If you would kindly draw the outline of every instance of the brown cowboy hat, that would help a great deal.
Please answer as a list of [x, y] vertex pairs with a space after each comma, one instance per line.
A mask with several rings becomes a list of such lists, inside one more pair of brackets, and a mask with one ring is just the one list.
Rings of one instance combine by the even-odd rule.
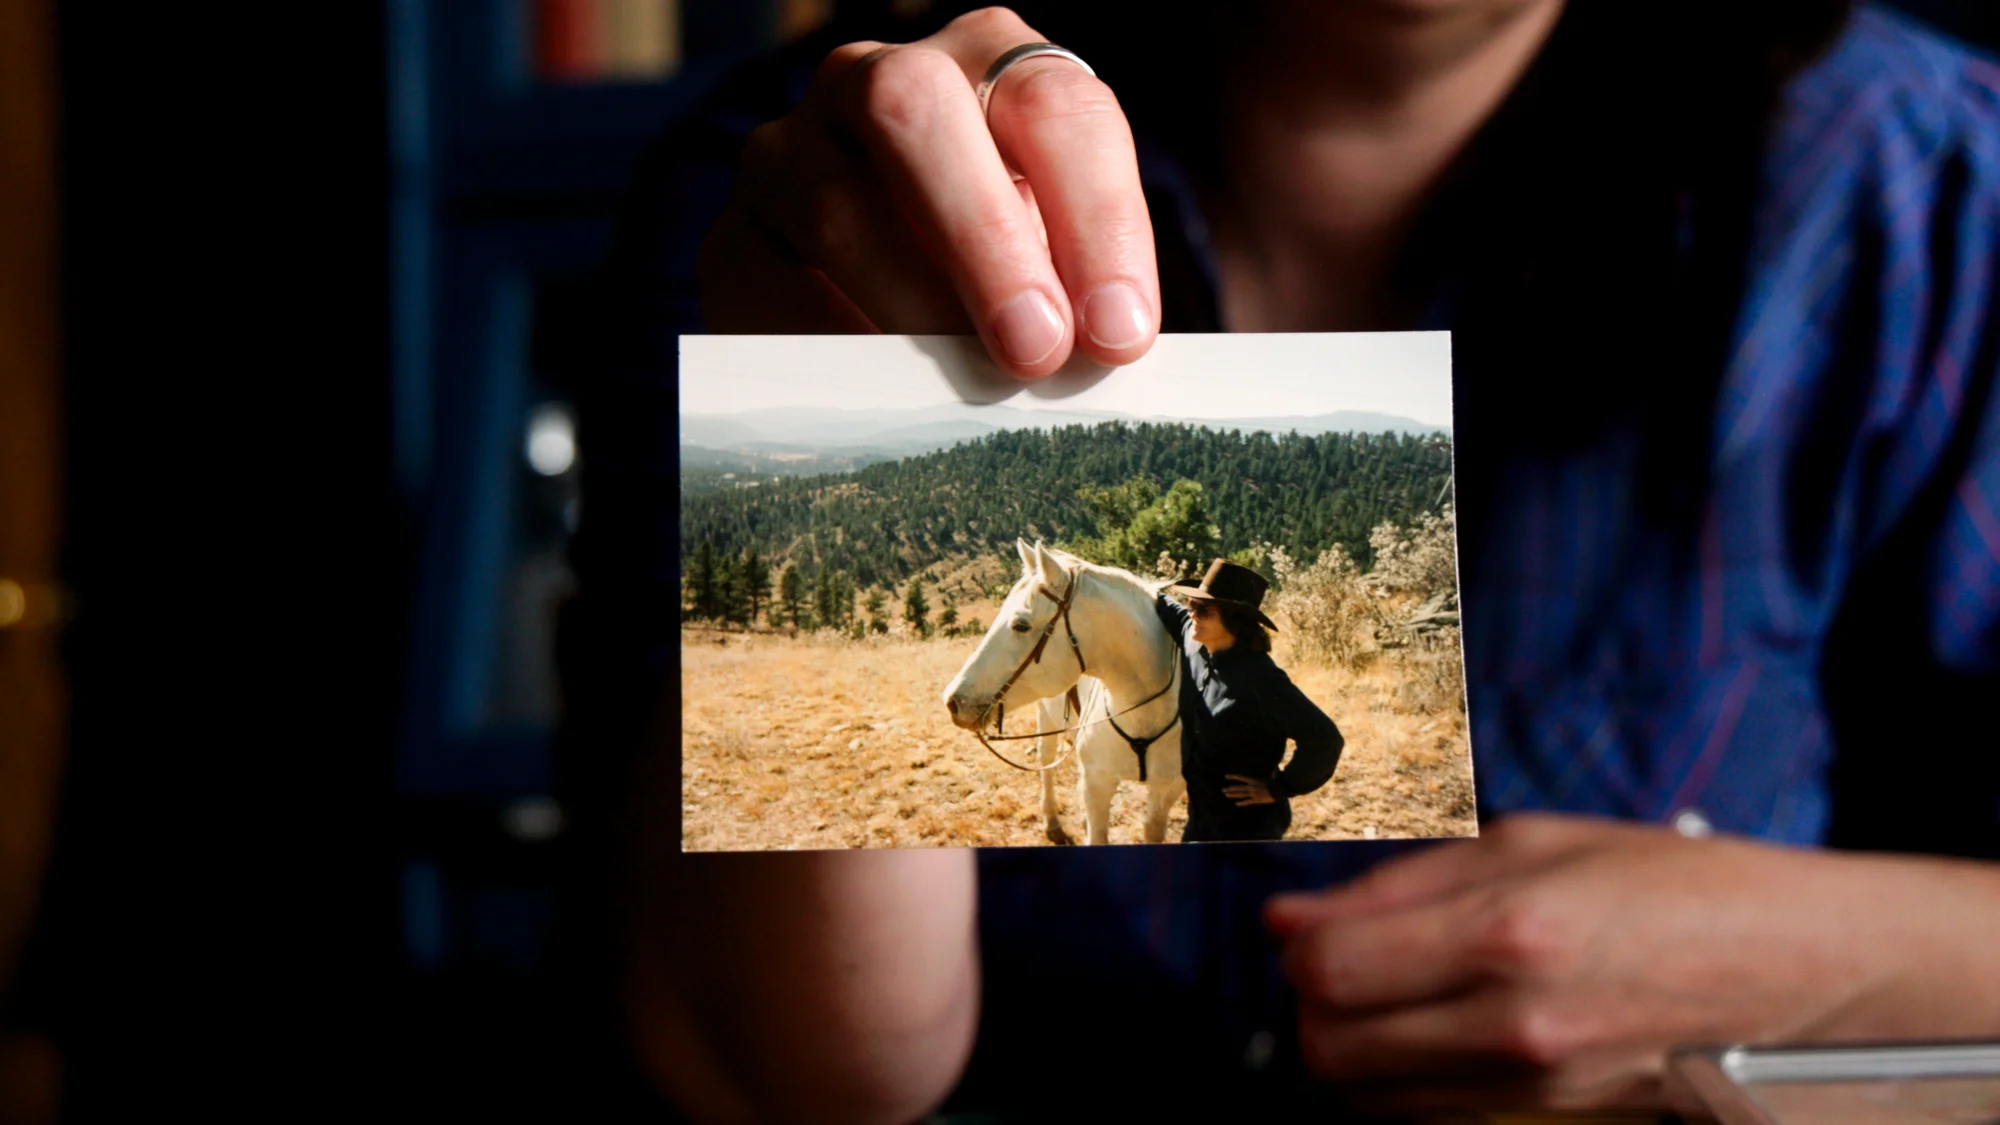
[[1254, 570], [1218, 557], [1213, 561], [1204, 577], [1199, 580], [1182, 578], [1166, 588], [1165, 592], [1190, 601], [1206, 601], [1234, 607], [1252, 615], [1266, 628], [1276, 632], [1279, 628], [1258, 608], [1269, 586], [1268, 581]]

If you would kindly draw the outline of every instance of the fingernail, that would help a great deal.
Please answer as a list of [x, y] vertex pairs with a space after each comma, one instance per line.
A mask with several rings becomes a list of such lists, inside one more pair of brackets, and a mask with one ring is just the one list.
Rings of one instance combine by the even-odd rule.
[[1263, 915], [1266, 926], [1288, 927], [1302, 911], [1304, 904], [1293, 896], [1275, 896], [1266, 902]]
[[1108, 283], [1092, 291], [1085, 300], [1083, 307], [1083, 322], [1090, 339], [1102, 348], [1123, 349], [1139, 344], [1153, 328], [1152, 315], [1145, 301], [1135, 288], [1125, 283]]
[[1061, 342], [1064, 334], [1064, 324], [1053, 303], [1040, 290], [1028, 290], [1003, 305], [994, 318], [992, 329], [997, 341], [1009, 360], [1021, 366], [1032, 366], [1049, 356]]
[[1303, 910], [1310, 904], [1311, 896], [1306, 894], [1277, 894], [1267, 900], [1267, 912], [1281, 916]]

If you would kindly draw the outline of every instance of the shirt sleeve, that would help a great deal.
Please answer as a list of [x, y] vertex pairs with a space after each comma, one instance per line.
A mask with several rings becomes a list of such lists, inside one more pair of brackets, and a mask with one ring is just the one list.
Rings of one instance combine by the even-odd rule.
[[1168, 632], [1184, 650], [1187, 636], [1193, 620], [1187, 609], [1177, 599], [1160, 593], [1155, 600], [1155, 607], [1157, 615]]
[[1273, 795], [1289, 799], [1315, 791], [1332, 779], [1344, 747], [1344, 739], [1333, 720], [1315, 704], [1274, 664], [1270, 664], [1268, 675], [1258, 687], [1259, 703], [1283, 736], [1296, 742], [1291, 760], [1268, 784]]
[[1969, 61], [1948, 103], [1961, 121], [1953, 143], [1943, 145], [1904, 177], [1932, 200], [1928, 222], [1909, 235], [1898, 229], [1892, 202], [1879, 204], [1893, 263], [1910, 281], [1894, 289], [1884, 284], [1877, 314], [1890, 329], [1884, 350], [1896, 358], [1878, 362], [1866, 448], [1875, 455], [1849, 505], [1864, 533], [1854, 584], [1858, 589], [1880, 574], [1865, 567], [1921, 537], [1921, 585], [1927, 592], [1926, 638], [1932, 659], [1952, 676], [1990, 679], [2000, 672], [2000, 452], [2000, 67]]

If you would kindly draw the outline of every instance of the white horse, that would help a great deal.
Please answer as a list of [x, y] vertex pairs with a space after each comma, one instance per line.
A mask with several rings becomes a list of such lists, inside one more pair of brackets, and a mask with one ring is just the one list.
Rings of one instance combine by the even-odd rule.
[[[1153, 603], [1160, 587], [1119, 569], [1091, 564], [1064, 553], [1016, 540], [1024, 570], [977, 649], [945, 689], [944, 700], [956, 726], [981, 733], [1003, 708], [1023, 708], [1037, 701], [1053, 701], [1038, 708], [1038, 755], [1044, 768], [1054, 762], [1051, 721], [1062, 714], [1061, 701], [1081, 680], [1081, 714], [1068, 717], [1080, 767], [1079, 790], [1090, 844], [1107, 844], [1111, 800], [1120, 781], [1144, 781], [1149, 792], [1144, 840], [1163, 842], [1170, 810], [1183, 793], [1179, 717], [1180, 653], [1156, 616]], [[1043, 768], [1044, 811], [1050, 840], [1068, 842], [1055, 813], [1052, 770]]]
[[[1036, 701], [1036, 727], [1038, 734], [1033, 743], [1038, 761], [1047, 764], [1056, 761], [1064, 743], [1074, 746], [1078, 732], [1070, 729], [1079, 708], [1071, 708], [1069, 694], [1061, 694]], [[1042, 789], [1042, 807], [1045, 823], [1045, 834], [1052, 844], [1065, 845], [1073, 842], [1062, 826], [1056, 804], [1055, 769], [1038, 770]], [[1079, 695], [1097, 690], [1098, 681], [1085, 675], [1079, 679], [1076, 689]]]

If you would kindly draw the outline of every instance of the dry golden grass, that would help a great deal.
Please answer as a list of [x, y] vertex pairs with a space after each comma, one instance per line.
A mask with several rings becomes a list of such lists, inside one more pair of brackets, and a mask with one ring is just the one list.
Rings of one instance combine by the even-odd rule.
[[[1038, 777], [1003, 765], [948, 720], [942, 689], [977, 646], [978, 638], [920, 641], [885, 636], [855, 643], [830, 637], [732, 633], [690, 628], [682, 632], [683, 847], [691, 851], [1044, 844]], [[1394, 663], [1378, 662], [1359, 674], [1297, 664], [1281, 638], [1276, 658], [1306, 694], [1335, 719], [1348, 743], [1333, 782], [1295, 802], [1289, 840], [1464, 836], [1475, 834], [1471, 763], [1462, 708], [1414, 713]], [[1125, 783], [1113, 804], [1112, 843], [1140, 843], [1145, 789]], [[1062, 820], [1073, 837], [1084, 836], [1073, 759], [1056, 769]], [[1170, 821], [1168, 840], [1178, 839], [1186, 818], [1183, 799]]]

